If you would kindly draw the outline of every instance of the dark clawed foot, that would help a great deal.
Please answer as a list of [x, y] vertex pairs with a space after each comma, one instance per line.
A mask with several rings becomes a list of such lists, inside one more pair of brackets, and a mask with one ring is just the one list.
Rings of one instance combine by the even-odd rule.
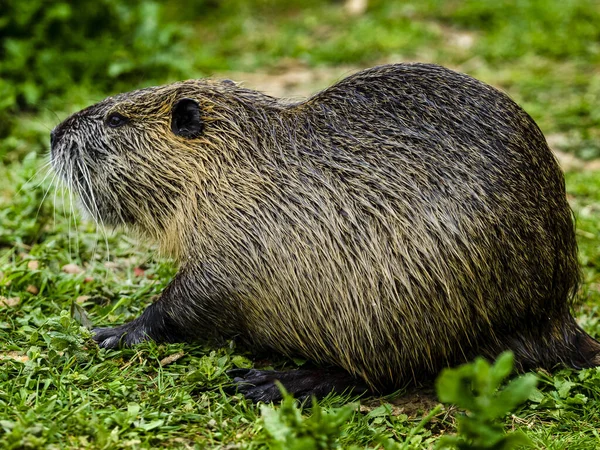
[[289, 371], [264, 371], [253, 369], [234, 369], [227, 372], [237, 386], [237, 391], [253, 402], [278, 402], [282, 400], [282, 395], [275, 381], [279, 381], [289, 393], [293, 394], [295, 398], [303, 400], [313, 395], [318, 398], [324, 397], [330, 393], [350, 393], [358, 395], [368, 392], [368, 388], [361, 382], [353, 377], [348, 373], [338, 369], [293, 370]]
[[253, 369], [234, 369], [227, 372], [229, 376], [233, 376], [233, 380], [237, 387], [237, 392], [241, 393], [248, 399], [254, 402], [261, 401], [267, 403], [281, 401], [282, 397], [281, 393], [275, 381], [280, 379], [276, 376], [280, 372], [270, 371], [261, 371]]
[[101, 348], [113, 349], [123, 347], [129, 347], [147, 340], [149, 339], [147, 332], [143, 326], [136, 326], [136, 321], [134, 321], [124, 325], [112, 328], [96, 328], [92, 330], [94, 334], [93, 338]]
[[97, 328], [92, 330], [94, 334], [93, 338], [101, 348], [110, 348], [129, 347], [145, 341], [152, 340], [159, 342], [180, 342], [184, 339], [178, 332], [178, 328], [174, 321], [163, 311], [161, 302], [159, 301], [148, 306], [140, 316], [130, 322], [120, 326], [112, 328]]

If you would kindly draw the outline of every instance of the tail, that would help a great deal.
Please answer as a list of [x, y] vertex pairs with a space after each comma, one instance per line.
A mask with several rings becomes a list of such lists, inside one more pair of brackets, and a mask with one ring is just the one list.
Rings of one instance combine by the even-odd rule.
[[576, 334], [572, 340], [572, 344], [574, 351], [572, 356], [569, 360], [565, 361], [568, 366], [578, 369], [600, 366], [600, 342], [590, 336], [576, 324]]
[[515, 332], [505, 342], [505, 348], [511, 349], [515, 355], [515, 362], [518, 369], [523, 371], [541, 368], [550, 370], [558, 366], [564, 366], [579, 369], [600, 366], [600, 343], [584, 331], [576, 322], [568, 311], [562, 317], [550, 319], [544, 324], [537, 324]]
[[[540, 331], [547, 338], [541, 337], [549, 349], [554, 352], [555, 365], [559, 364], [578, 369], [600, 366], [600, 343], [584, 331], [576, 322], [570, 310], [576, 304], [575, 300], [581, 284], [582, 274], [579, 264], [575, 228], [575, 218], [570, 208], [566, 208], [563, 220], [554, 220], [555, 234], [555, 255], [552, 285], [552, 290], [555, 294], [554, 301], [549, 303], [547, 311], [554, 311], [553, 319], [549, 318], [546, 327], [542, 323]], [[548, 355], [546, 367], [552, 362], [552, 356]]]

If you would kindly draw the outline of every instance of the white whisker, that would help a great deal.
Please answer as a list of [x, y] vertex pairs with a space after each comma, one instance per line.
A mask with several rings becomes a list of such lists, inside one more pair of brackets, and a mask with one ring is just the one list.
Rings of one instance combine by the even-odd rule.
[[93, 209], [95, 210], [95, 214], [90, 212], [90, 214], [93, 218], [95, 222], [97, 231], [102, 229], [102, 234], [104, 238], [106, 248], [106, 252], [107, 261], [110, 261], [110, 249], [108, 241], [108, 236], [106, 232], [106, 228], [104, 222], [102, 218], [95, 198], [91, 180], [91, 176], [88, 169], [85, 164], [79, 164], [78, 160], [78, 166], [82, 173], [84, 182], [87, 184], [86, 192], [89, 193], [89, 197], [91, 201]]

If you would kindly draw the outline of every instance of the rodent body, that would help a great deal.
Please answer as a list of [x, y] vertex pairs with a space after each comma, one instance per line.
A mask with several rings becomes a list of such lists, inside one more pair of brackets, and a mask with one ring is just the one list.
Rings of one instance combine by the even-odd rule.
[[192, 80], [115, 96], [72, 116], [54, 130], [52, 152], [55, 166], [79, 194], [88, 213], [107, 224], [128, 226], [157, 241], [180, 265], [179, 273], [157, 301], [132, 323], [96, 332], [96, 340], [104, 347], [135, 343], [148, 338], [165, 341], [238, 335], [257, 346], [342, 368], [379, 392], [397, 388], [478, 355], [493, 357], [505, 349], [513, 349], [519, 368], [598, 365], [600, 345], [577, 326], [569, 311], [579, 280], [574, 227], [561, 172], [538, 127], [526, 113], [503, 93], [470, 77], [434, 65], [400, 64], [377, 67], [353, 75], [301, 103], [285, 102], [236, 85], [208, 80]]

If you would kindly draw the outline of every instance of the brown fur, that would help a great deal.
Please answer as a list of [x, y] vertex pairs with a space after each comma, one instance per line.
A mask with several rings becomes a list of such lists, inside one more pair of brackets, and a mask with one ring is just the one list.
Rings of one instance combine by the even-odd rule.
[[[101, 345], [131, 344], [149, 337], [159, 340], [240, 335], [255, 345], [341, 367], [378, 389], [391, 389], [477, 355], [493, 357], [503, 350], [512, 349], [521, 368], [562, 364], [579, 367], [599, 364], [599, 344], [578, 328], [569, 311], [579, 280], [574, 227], [565, 192], [563, 176], [538, 127], [528, 115], [504, 94], [474, 79], [437, 66], [416, 64], [383, 66], [358, 73], [301, 103], [285, 102], [236, 85], [208, 80], [192, 80], [115, 96], [70, 117], [54, 131], [53, 162], [79, 194], [89, 214], [111, 225], [127, 225], [155, 242], [179, 263], [180, 272], [159, 303], [161, 313], [135, 324], [144, 334], [130, 328], [97, 339]], [[171, 129], [173, 104], [186, 97], [199, 103], [204, 131], [199, 138], [177, 136]], [[115, 111], [128, 118], [128, 124], [114, 129], [106, 126], [106, 118]]]

